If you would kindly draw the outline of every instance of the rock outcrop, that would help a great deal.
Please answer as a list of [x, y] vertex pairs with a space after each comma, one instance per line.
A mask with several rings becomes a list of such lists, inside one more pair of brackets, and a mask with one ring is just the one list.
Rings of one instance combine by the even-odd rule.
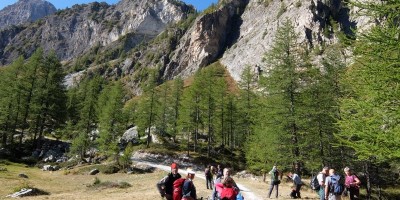
[[[185, 77], [193, 74], [199, 69], [219, 59], [223, 65], [225, 65], [231, 75], [236, 81], [240, 81], [240, 76], [245, 66], [252, 66], [256, 72], [266, 64], [261, 61], [263, 57], [273, 44], [277, 29], [282, 22], [286, 20], [292, 21], [296, 31], [300, 36], [298, 43], [305, 43], [311, 48], [316, 46], [333, 44], [338, 42], [337, 37], [332, 34], [333, 25], [330, 23], [336, 23], [342, 33], [351, 34], [351, 29], [357, 29], [371, 23], [367, 17], [357, 16], [353, 13], [357, 10], [352, 10], [347, 6], [345, 1], [339, 0], [315, 0], [303, 1], [273, 0], [269, 1], [251, 0], [249, 2], [232, 0], [210, 13], [199, 17], [194, 25], [181, 40], [177, 50], [173, 53], [173, 57], [166, 70], [165, 77], [172, 78], [178, 75]], [[240, 13], [243, 5], [245, 5], [244, 11]]]
[[1, 10], [0, 11], [0, 30], [13, 25], [18, 25], [29, 22], [32, 22], [44, 17], [52, 14], [56, 12], [57, 10], [54, 5], [46, 1], [42, 0], [20, 0], [16, 3], [8, 6]]

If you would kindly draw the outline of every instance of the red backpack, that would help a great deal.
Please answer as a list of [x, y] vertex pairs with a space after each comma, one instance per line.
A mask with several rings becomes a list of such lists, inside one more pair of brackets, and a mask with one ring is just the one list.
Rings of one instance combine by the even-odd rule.
[[234, 188], [230, 187], [228, 188], [224, 187], [221, 192], [220, 198], [223, 200], [236, 200], [236, 196], [238, 193]]
[[181, 194], [183, 193], [182, 190], [183, 185], [186, 179], [182, 178], [178, 178], [180, 179], [175, 180], [173, 184], [173, 200], [181, 200], [183, 195]]

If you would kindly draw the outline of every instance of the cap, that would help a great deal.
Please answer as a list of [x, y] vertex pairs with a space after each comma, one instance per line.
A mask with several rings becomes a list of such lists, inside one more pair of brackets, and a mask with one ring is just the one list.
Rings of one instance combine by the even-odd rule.
[[195, 173], [192, 168], [188, 168], [187, 171], [188, 174], [195, 174]]
[[175, 162], [171, 164], [171, 169], [177, 169], [178, 167], [178, 166]]

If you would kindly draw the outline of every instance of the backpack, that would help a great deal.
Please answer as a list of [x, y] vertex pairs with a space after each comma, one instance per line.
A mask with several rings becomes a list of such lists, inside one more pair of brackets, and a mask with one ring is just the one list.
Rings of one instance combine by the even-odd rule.
[[221, 190], [221, 194], [220, 196], [221, 200], [236, 200], [236, 197], [237, 193], [234, 188], [230, 187], [231, 188], [223, 188], [222, 192]]
[[311, 189], [316, 190], [320, 190], [320, 185], [318, 180], [317, 175], [313, 175], [311, 179], [310, 186]]
[[182, 196], [183, 190], [182, 192], [183, 185], [186, 179], [182, 178], [178, 178], [180, 179], [175, 180], [173, 184], [173, 200], [181, 200], [183, 195]]
[[336, 176], [329, 176], [331, 177], [331, 181], [329, 187], [329, 192], [334, 194], [335, 195], [340, 195], [342, 194], [344, 189], [344, 185], [338, 181], [340, 181], [340, 177], [338, 180]]

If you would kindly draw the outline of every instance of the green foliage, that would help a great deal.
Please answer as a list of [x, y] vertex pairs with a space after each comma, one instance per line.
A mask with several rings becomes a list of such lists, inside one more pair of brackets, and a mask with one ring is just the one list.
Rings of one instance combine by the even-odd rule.
[[132, 158], [132, 154], [134, 150], [132, 145], [130, 142], [127, 147], [125, 149], [122, 156], [120, 157], [119, 162], [120, 166], [124, 169], [128, 168], [132, 163], [131, 156]]
[[122, 136], [124, 130], [123, 121], [123, 115], [121, 115], [122, 111], [123, 102], [122, 102], [124, 95], [123, 89], [121, 84], [118, 80], [118, 82], [112, 83], [106, 86], [102, 91], [99, 98], [98, 103], [99, 128], [99, 132], [100, 138], [97, 140], [99, 144], [100, 149], [105, 153], [109, 155], [113, 154], [117, 156], [118, 152], [117, 139]]
[[361, 35], [355, 49], [357, 63], [349, 68], [343, 81], [351, 87], [350, 93], [345, 96], [342, 100], [341, 108], [342, 118], [339, 123], [342, 131], [338, 137], [342, 139], [341, 141], [356, 151], [359, 159], [364, 160], [369, 160], [374, 157], [375, 162], [392, 162], [400, 158], [399, 138], [400, 128], [398, 121], [400, 120], [399, 103], [400, 92], [399, 87], [400, 67], [400, 46], [398, 45], [400, 32], [398, 28], [398, 16], [394, 10], [400, 7], [399, 2], [389, 1], [385, 4], [380, 4], [373, 2], [355, 4], [366, 9], [374, 16], [385, 16], [387, 22], [376, 25], [369, 31]]
[[277, 16], [277, 18], [280, 18], [281, 15], [287, 11], [287, 9], [286, 5], [282, 0]]

